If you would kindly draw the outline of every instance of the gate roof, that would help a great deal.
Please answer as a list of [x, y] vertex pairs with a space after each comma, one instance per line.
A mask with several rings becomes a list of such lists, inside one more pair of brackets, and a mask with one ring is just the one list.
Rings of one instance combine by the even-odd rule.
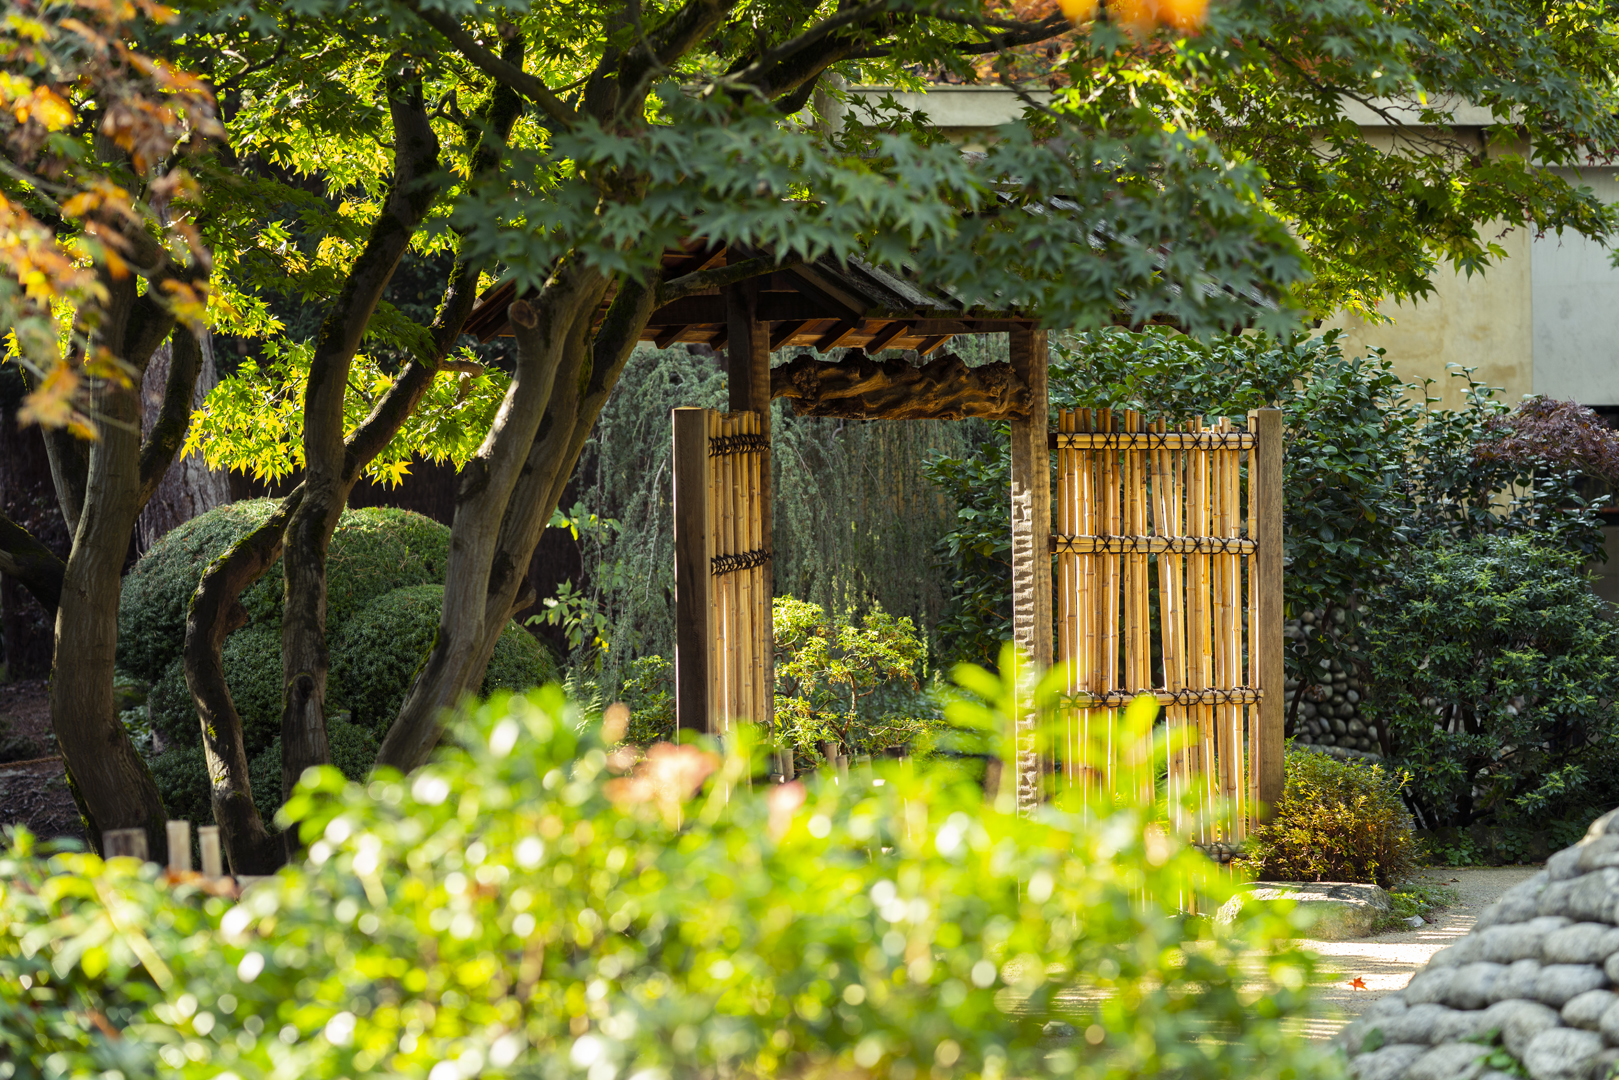
[[[822, 352], [838, 347], [859, 347], [872, 354], [885, 349], [913, 349], [925, 356], [955, 335], [1006, 332], [1017, 326], [1038, 326], [1038, 320], [1024, 312], [990, 310], [934, 291], [854, 258], [842, 264], [825, 257], [817, 262], [787, 266], [758, 278], [757, 319], [769, 326], [770, 351], [790, 346], [811, 346]], [[661, 348], [680, 342], [703, 343], [719, 350], [727, 339], [727, 308], [720, 287], [673, 301], [654, 312], [641, 336]], [[486, 341], [511, 333], [506, 311], [517, 295], [511, 282], [490, 288], [471, 313], [464, 331]], [[664, 280], [725, 264], [726, 248], [699, 239], [665, 251], [662, 259]], [[610, 298], [604, 300], [596, 318], [603, 316]]]

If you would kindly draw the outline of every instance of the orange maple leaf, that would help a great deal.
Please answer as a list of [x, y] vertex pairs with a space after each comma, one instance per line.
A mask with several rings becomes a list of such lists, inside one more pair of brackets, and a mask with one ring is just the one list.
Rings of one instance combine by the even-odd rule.
[[1365, 979], [1357, 976], [1350, 981], [1349, 985], [1351, 988], [1363, 990], [1368, 989]]

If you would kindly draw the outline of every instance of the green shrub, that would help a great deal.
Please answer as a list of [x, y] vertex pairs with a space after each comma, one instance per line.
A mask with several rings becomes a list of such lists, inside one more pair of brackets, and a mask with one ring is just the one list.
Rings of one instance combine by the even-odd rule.
[[162, 678], [170, 664], [181, 656], [188, 604], [207, 566], [237, 541], [267, 521], [279, 503], [276, 499], [247, 500], [219, 507], [174, 528], [147, 552], [124, 577], [120, 596], [117, 655], [119, 668], [152, 683]]
[[820, 743], [831, 742], [844, 754], [868, 753], [908, 746], [932, 726], [935, 709], [922, 693], [918, 678], [926, 650], [909, 618], [896, 618], [876, 606], [859, 619], [833, 620], [821, 606], [788, 597], [775, 597], [772, 610], [775, 651], [775, 725], [782, 739], [794, 749], [796, 760], [804, 766], [821, 760]]
[[[418, 585], [386, 593], [345, 624], [335, 639], [328, 696], [333, 708], [350, 709], [355, 723], [371, 731], [380, 742], [397, 714], [416, 671], [428, 656], [436, 636], [442, 611], [443, 589], [441, 585]], [[556, 669], [547, 649], [515, 622], [509, 623], [495, 647], [480, 693], [486, 696], [498, 689], [526, 690], [556, 679]]]
[[[150, 761], [152, 773], [169, 818], [201, 824], [214, 823], [204, 752], [199, 743], [170, 747]], [[379, 745], [370, 732], [348, 721], [346, 713], [336, 712], [327, 718], [327, 736], [333, 766], [351, 779], [363, 779], [375, 763]], [[250, 752], [249, 775], [255, 805], [267, 827], [274, 829], [272, 823], [281, 803], [281, 741], [278, 733], [261, 750]]]
[[[152, 725], [172, 744], [197, 744], [201, 738], [181, 665], [186, 608], [208, 563], [269, 517], [278, 503], [271, 499], [222, 506], [172, 531], [147, 553], [125, 579], [120, 611], [119, 662], [126, 670], [153, 683], [149, 709]], [[328, 639], [336, 654], [344, 625], [378, 598], [399, 588], [442, 583], [448, 551], [448, 528], [417, 513], [393, 508], [346, 510], [332, 539], [328, 559]], [[279, 730], [281, 701], [280, 626], [285, 581], [278, 562], [241, 598], [251, 622], [227, 638], [221, 654], [227, 680], [242, 720], [249, 754], [259, 754]], [[385, 706], [367, 700], [360, 704], [367, 715], [377, 715]], [[520, 643], [499, 654], [502, 665]], [[526, 660], [510, 662], [519, 671]], [[354, 706], [342, 698], [338, 707]]]
[[624, 701], [632, 710], [624, 738], [626, 742], [638, 746], [648, 746], [655, 742], [674, 740], [676, 730], [676, 707], [672, 662], [660, 656], [653, 655], [632, 661], [624, 687]]
[[1524, 536], [1492, 536], [1449, 549], [1411, 552], [1377, 595], [1368, 620], [1374, 676], [1370, 713], [1389, 725], [1395, 755], [1415, 778], [1410, 791], [1425, 828], [1487, 824], [1510, 826], [1543, 823], [1594, 805], [1611, 805], [1619, 785], [1619, 625], [1591, 589], [1577, 554], [1542, 546]]
[[[553, 688], [483, 706], [455, 726], [455, 740], [413, 777], [381, 776], [362, 786], [329, 768], [306, 778], [287, 810], [308, 846], [308, 858], [232, 902], [188, 887], [154, 888], [155, 870], [75, 854], [39, 859], [25, 839], [0, 858], [0, 1049], [24, 1076], [93, 1074], [324, 1078], [385, 1073], [547, 1077], [852, 1076], [976, 1080], [1155, 1076], [1308, 1080], [1342, 1075], [1334, 1053], [1306, 1042], [1290, 1025], [1310, 1009], [1311, 959], [1288, 942], [1299, 926], [1270, 904], [1244, 904], [1230, 926], [1183, 916], [1182, 896], [1200, 886], [1216, 905], [1233, 890], [1203, 855], [1164, 837], [1160, 807], [1099, 797], [1053, 805], [1032, 820], [994, 803], [952, 769], [884, 769], [883, 783], [750, 784], [745, 747], [725, 760], [697, 746], [663, 748], [630, 776], [616, 776], [596, 729]], [[1054, 1013], [1078, 1033], [1047, 1036]]]
[[1269, 823], [1260, 826], [1251, 837], [1250, 851], [1265, 880], [1373, 882], [1387, 889], [1406, 878], [1416, 869], [1421, 849], [1413, 835], [1411, 819], [1401, 800], [1399, 788], [1410, 779], [1405, 775], [1393, 776], [1378, 763], [1361, 760], [1341, 760], [1319, 752], [1290, 750], [1285, 759], [1286, 777], [1283, 795]]

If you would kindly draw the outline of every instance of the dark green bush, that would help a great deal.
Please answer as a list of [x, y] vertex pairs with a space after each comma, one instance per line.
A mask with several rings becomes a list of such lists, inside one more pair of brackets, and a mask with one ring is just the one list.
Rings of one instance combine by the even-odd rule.
[[[1298, 925], [1269, 904], [1244, 904], [1231, 925], [1183, 917], [1182, 898], [1197, 887], [1217, 906], [1234, 890], [1201, 854], [1165, 837], [1162, 803], [1068, 798], [1031, 819], [992, 803], [954, 768], [882, 770], [882, 786], [862, 780], [750, 788], [746, 746], [727, 759], [699, 747], [663, 748], [632, 775], [616, 775], [594, 726], [554, 688], [480, 707], [427, 768], [356, 784], [330, 768], [306, 777], [289, 806], [309, 856], [235, 901], [157, 882], [157, 869], [75, 853], [40, 859], [25, 836], [0, 855], [0, 1052], [21, 1080], [42, 1076], [298, 1077], [307, 1080], [347, 1077], [870, 1077], [876, 1080], [1100, 1080], [1105, 1077], [1175, 1077], [1179, 1080], [1318, 1080], [1342, 1074], [1336, 1055], [1299, 1035], [1296, 1018], [1310, 1014], [1311, 958], [1290, 945]], [[1075, 1025], [1070, 1038], [1046, 1035], [1051, 1018]]]
[[[282, 692], [280, 622], [267, 625], [250, 625], [232, 634], [224, 642], [221, 658], [234, 702], [243, 723], [245, 743], [251, 756], [264, 748], [279, 732]], [[154, 727], [161, 732], [166, 744], [201, 746], [197, 717], [184, 676], [183, 659], [176, 657], [151, 688], [148, 698], [149, 716]]]
[[[198, 744], [200, 736], [181, 665], [186, 607], [208, 563], [269, 517], [277, 504], [274, 500], [259, 500], [222, 506], [172, 531], [147, 553], [125, 579], [120, 611], [120, 667], [153, 683], [149, 706], [152, 725], [170, 744]], [[334, 534], [328, 558], [328, 638], [336, 652], [344, 624], [373, 601], [398, 588], [442, 582], [448, 550], [448, 528], [414, 512], [389, 507], [345, 511]], [[281, 699], [280, 626], [284, 579], [278, 562], [242, 596], [250, 624], [227, 638], [222, 653], [225, 672], [242, 719], [249, 754], [258, 754], [279, 731]], [[387, 706], [364, 700], [363, 711], [375, 715]], [[355, 707], [344, 698], [337, 707]]]
[[238, 540], [264, 523], [278, 506], [277, 500], [246, 500], [217, 508], [172, 529], [137, 562], [122, 581], [119, 611], [118, 666], [141, 679], [154, 683], [163, 677], [168, 666], [182, 654], [187, 607], [206, 567]]
[[[386, 593], [345, 624], [335, 639], [328, 697], [333, 707], [350, 710], [355, 723], [372, 732], [380, 742], [397, 713], [416, 671], [430, 651], [437, 632], [442, 608], [443, 588], [439, 585], [418, 585]], [[526, 690], [556, 679], [556, 668], [546, 648], [516, 623], [509, 623], [496, 646], [479, 693], [487, 695], [498, 689]]]
[[1619, 785], [1619, 624], [1591, 589], [1578, 554], [1540, 545], [1528, 536], [1490, 536], [1447, 549], [1413, 552], [1401, 562], [1369, 608], [1368, 627], [1374, 678], [1370, 711], [1390, 726], [1394, 752], [1414, 778], [1410, 793], [1425, 828], [1531, 824], [1568, 816], [1590, 805], [1611, 805]]
[[1380, 764], [1363, 760], [1341, 760], [1319, 752], [1292, 750], [1286, 755], [1286, 778], [1283, 796], [1270, 822], [1259, 827], [1251, 838], [1250, 850], [1265, 880], [1374, 882], [1386, 889], [1405, 879], [1416, 869], [1421, 852], [1399, 790], [1409, 777], [1392, 775]]
[[[214, 822], [204, 754], [200, 742], [170, 747], [149, 763], [169, 817], [205, 825]], [[346, 713], [336, 712], [327, 718], [327, 737], [333, 765], [350, 779], [363, 779], [375, 763], [379, 744], [368, 731], [348, 721]], [[262, 749], [250, 754], [249, 773], [255, 804], [267, 827], [274, 829], [272, 822], [281, 804], [281, 741], [278, 733]]]

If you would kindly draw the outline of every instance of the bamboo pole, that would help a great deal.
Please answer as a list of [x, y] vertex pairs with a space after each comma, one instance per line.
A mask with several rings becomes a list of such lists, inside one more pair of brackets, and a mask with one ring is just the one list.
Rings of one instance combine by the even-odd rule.
[[[1246, 661], [1246, 686], [1253, 688], [1261, 686], [1257, 628], [1259, 608], [1259, 585], [1258, 564], [1253, 556], [1243, 558], [1247, 584], [1247, 606], [1244, 623], [1244, 641]], [[1260, 801], [1259, 788], [1261, 769], [1260, 721], [1261, 711], [1257, 705], [1244, 708], [1247, 756], [1248, 762], [1247, 819], [1244, 823], [1245, 832], [1254, 825]], [[1258, 461], [1258, 454], [1250, 450], [1246, 457], [1246, 535], [1251, 541], [1259, 535], [1255, 481]], [[1249, 412], [1247, 429], [1250, 434], [1256, 431], [1255, 412]]]
[[[772, 616], [767, 577], [767, 563], [762, 563], [749, 571], [753, 586], [753, 608], [754, 638], [757, 650], [755, 673], [756, 686], [754, 720], [773, 730], [773, 699], [772, 668], [773, 639]], [[749, 503], [750, 549], [762, 551], [765, 547], [763, 501], [763, 471], [768, 458], [766, 452], [762, 450], [749, 455], [750, 485]], [[762, 434], [763, 423], [758, 414], [751, 414], [750, 429], [754, 435]]]
[[[732, 572], [736, 582], [736, 609], [740, 648], [737, 715], [751, 721], [756, 720], [756, 667], [758, 656], [758, 638], [754, 622], [753, 569]], [[733, 501], [738, 554], [753, 550], [753, 520], [755, 516], [755, 502], [751, 496], [750, 466], [754, 455], [750, 452], [732, 455], [735, 462], [733, 473], [734, 492]], [[738, 434], [750, 434], [752, 412], [744, 410], [735, 416], [735, 427]]]
[[[1093, 554], [1085, 556], [1080, 566], [1081, 586], [1079, 610], [1081, 663], [1075, 678], [1078, 689], [1090, 691], [1098, 689], [1099, 647], [1098, 633], [1103, 590], [1098, 580], [1099, 556]], [[1099, 460], [1095, 450], [1079, 450], [1076, 465], [1080, 487], [1077, 521], [1083, 533], [1094, 535], [1099, 531], [1097, 511], [1097, 471]], [[1083, 773], [1079, 778], [1086, 786], [1085, 793], [1088, 801], [1089, 786], [1097, 779], [1090, 774], [1089, 757], [1093, 712], [1088, 709], [1080, 713], [1079, 738], [1081, 742]], [[1080, 415], [1080, 428], [1088, 432], [1097, 430], [1097, 414], [1086, 408]]]
[[[711, 617], [709, 622], [710, 684], [708, 731], [716, 734], [724, 732], [726, 671], [728, 659], [723, 644], [726, 634], [723, 578], [713, 576], [711, 566], [703, 568], [711, 583]], [[708, 459], [708, 527], [710, 539], [709, 550], [711, 556], [725, 552], [721, 529], [723, 514], [721, 504], [721, 459], [710, 452]], [[718, 438], [722, 431], [721, 413], [712, 409], [707, 415], [707, 431], [710, 440]]]
[[[1246, 837], [1250, 808], [1250, 770], [1244, 727], [1246, 708], [1240, 704], [1229, 705], [1235, 772], [1235, 802], [1232, 820], [1233, 836], [1239, 841]], [[1242, 684], [1244, 674], [1243, 653], [1244, 631], [1243, 622], [1242, 555], [1234, 550], [1227, 552], [1229, 600], [1231, 608], [1231, 628], [1227, 643], [1233, 688]], [[1227, 492], [1228, 537], [1240, 537], [1242, 523], [1240, 450], [1230, 449], [1225, 452]], [[1223, 426], [1228, 433], [1236, 430], [1229, 417]]]
[[[1101, 642], [1102, 646], [1100, 690], [1104, 692], [1119, 688], [1120, 672], [1120, 556], [1109, 553], [1102, 560], [1105, 597], [1102, 613]], [[1115, 536], [1120, 531], [1120, 484], [1118, 451], [1106, 449], [1101, 452], [1102, 470], [1102, 517], [1099, 532]], [[1110, 712], [1106, 718], [1107, 723], [1104, 766], [1106, 781], [1111, 783], [1118, 748], [1112, 743], [1116, 717]], [[1116, 429], [1112, 409], [1102, 411], [1103, 430], [1110, 431]]]
[[[1188, 653], [1191, 685], [1201, 688], [1211, 686], [1211, 663], [1210, 556], [1200, 552], [1189, 557], [1188, 622], [1189, 636]], [[1217, 740], [1211, 706], [1197, 705], [1193, 711], [1197, 728], [1200, 820], [1199, 837], [1206, 842], [1213, 838], [1215, 826], [1211, 813], [1217, 790]], [[1210, 452], [1202, 448], [1188, 452], [1188, 529], [1191, 535], [1209, 535], [1209, 480]], [[1203, 430], [1202, 418], [1197, 418], [1192, 425], [1193, 430]]]
[[[1075, 644], [1076, 595], [1076, 565], [1079, 557], [1069, 551], [1058, 555], [1057, 579], [1058, 595], [1058, 662], [1067, 665], [1064, 688], [1071, 693], [1078, 689], [1075, 682], [1078, 660]], [[1074, 468], [1077, 451], [1060, 449], [1057, 454], [1059, 482], [1057, 505], [1055, 509], [1056, 528], [1059, 535], [1070, 536], [1077, 533], [1074, 509], [1077, 497], [1077, 478]], [[1071, 784], [1074, 747], [1074, 717], [1072, 709], [1064, 709], [1062, 745], [1060, 751], [1063, 772]], [[1069, 410], [1060, 410], [1058, 416], [1059, 432], [1073, 431], [1074, 414]]]

